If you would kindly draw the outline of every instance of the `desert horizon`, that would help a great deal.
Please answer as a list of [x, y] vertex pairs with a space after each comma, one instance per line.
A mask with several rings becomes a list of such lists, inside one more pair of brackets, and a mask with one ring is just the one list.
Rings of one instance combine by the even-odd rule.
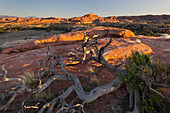
[[[39, 17], [35, 15], [33, 16], [34, 15], [23, 16], [11, 15], [5, 14], [1, 15], [0, 13], [0, 18], [11, 18], [9, 17], [13, 18], [17, 18], [15, 17], [22, 18], [33, 18], [31, 17], [38, 18], [47, 18], [51, 17], [60, 18], [70, 18], [79, 17], [84, 15], [91, 14], [89, 13], [85, 13], [77, 16], [72, 15], [71, 17], [60, 17], [56, 15], [57, 16], [52, 15], [54, 16], [47, 16]], [[126, 16], [124, 17], [129, 16], [159, 16], [170, 15], [170, 13], [164, 13], [158, 14], [152, 13], [154, 14], [150, 13], [146, 13], [144, 14], [133, 14], [125, 15], [127, 14], [123, 15], [111, 15], [101, 16], [102, 17], [113, 17], [111, 16], [116, 17], [121, 17], [124, 16], [122, 17]], [[97, 14], [93, 12], [90, 12], [92, 13], [100, 16], [100, 15], [101, 14]]]

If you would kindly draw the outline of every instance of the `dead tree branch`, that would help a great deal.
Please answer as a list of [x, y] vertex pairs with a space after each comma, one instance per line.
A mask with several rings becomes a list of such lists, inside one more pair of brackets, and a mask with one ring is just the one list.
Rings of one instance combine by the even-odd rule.
[[[38, 66], [37, 70], [38, 72], [38, 78], [39, 84], [34, 88], [28, 88], [28, 87], [24, 82], [22, 78], [6, 78], [7, 74], [7, 72], [3, 66], [2, 68], [5, 72], [3, 79], [1, 80], [2, 82], [13, 81], [18, 81], [22, 84], [19, 84], [19, 88], [16, 92], [15, 90], [14, 93], [10, 100], [9, 99], [8, 103], [3, 106], [0, 107], [0, 110], [6, 109], [12, 102], [16, 96], [20, 93], [22, 93], [24, 90], [33, 95], [36, 97], [37, 96], [42, 92], [49, 87], [52, 82], [57, 82], [57, 80], [62, 80], [69, 81], [73, 83], [68, 89], [58, 96], [54, 98], [51, 102], [46, 102], [43, 106], [43, 107], [39, 109], [38, 105], [32, 106], [28, 106], [24, 105], [26, 110], [27, 109], [34, 108], [40, 110], [37, 112], [42, 113], [45, 109], [48, 108], [48, 113], [54, 112], [53, 111], [55, 106], [57, 103], [57, 107], [56, 112], [72, 110], [71, 111], [76, 113], [77, 109], [75, 108], [80, 107], [82, 112], [84, 112], [83, 107], [85, 103], [89, 103], [95, 100], [99, 97], [109, 93], [115, 91], [122, 86], [123, 82], [123, 80], [118, 76], [113, 80], [106, 84], [95, 88], [88, 92], [84, 91], [84, 90], [80, 81], [78, 77], [68, 72], [65, 68], [66, 65], [63, 63], [63, 59], [61, 55], [57, 56], [49, 54], [49, 49], [48, 47], [47, 57], [46, 57], [39, 62], [36, 62]], [[82, 59], [83, 63], [86, 63], [93, 59], [94, 60], [99, 63], [102, 64], [101, 68], [96, 72], [95, 72], [91, 74], [96, 74], [100, 72], [103, 68], [105, 68], [114, 74], [118, 74], [118, 72], [123, 72], [121, 73], [125, 76], [127, 75], [125, 71], [117, 68], [119, 66], [114, 66], [108, 63], [103, 56], [104, 50], [111, 42], [113, 38], [110, 38], [110, 41], [104, 46], [100, 48], [100, 50], [94, 45], [98, 42], [96, 41], [91, 41], [94, 39], [99, 35], [97, 35], [90, 38], [84, 38], [84, 42], [82, 43], [83, 53], [83, 57]], [[77, 97], [81, 100], [83, 104], [78, 104], [72, 105], [73, 103], [68, 104], [63, 100], [70, 95], [73, 91], [76, 93]], [[58, 68], [59, 66], [64, 74], [65, 75], [62, 75], [58, 74], [55, 70], [55, 68]], [[86, 58], [86, 54], [88, 54], [91, 53], [90, 57]], [[40, 69], [42, 66], [43, 70], [41, 71]], [[29, 99], [29, 95], [28, 98], [26, 99]]]

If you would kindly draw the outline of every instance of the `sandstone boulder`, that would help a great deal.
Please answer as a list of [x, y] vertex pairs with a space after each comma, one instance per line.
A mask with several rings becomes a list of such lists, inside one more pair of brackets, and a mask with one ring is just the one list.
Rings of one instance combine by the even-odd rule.
[[8, 54], [12, 52], [13, 50], [13, 48], [9, 48], [2, 50], [1, 53], [4, 54]]
[[98, 36], [102, 38], [107, 36], [107, 35], [114, 38], [121, 37], [135, 37], [135, 34], [131, 31], [127, 29], [114, 28], [110, 27], [95, 27], [89, 30], [86, 30], [87, 34], [91, 36], [98, 34], [100, 35]]
[[[134, 39], [133, 40], [118, 38], [114, 38], [110, 44], [104, 51], [103, 57], [104, 56], [106, 60], [107, 61], [111, 64], [115, 65], [116, 62], [121, 61], [129, 57], [130, 56], [132, 51], [139, 51], [140, 53], [144, 52], [142, 53], [148, 54], [152, 52], [152, 50], [149, 46], [142, 43], [139, 43], [139, 38], [138, 40]], [[104, 38], [106, 39], [100, 39], [99, 42], [100, 44], [97, 46], [100, 48], [107, 44], [108, 41], [109, 43], [109, 38]]]

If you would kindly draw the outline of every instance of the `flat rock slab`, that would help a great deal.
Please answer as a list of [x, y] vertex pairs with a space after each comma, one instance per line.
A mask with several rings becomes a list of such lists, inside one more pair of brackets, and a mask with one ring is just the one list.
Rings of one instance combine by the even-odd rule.
[[99, 35], [98, 38], [103, 38], [107, 36], [114, 37], [133, 37], [135, 36], [134, 33], [129, 30], [125, 29], [114, 28], [108, 27], [96, 27], [83, 31], [77, 31], [63, 34], [59, 34], [52, 36], [41, 38], [34, 41], [30, 41], [30, 42], [24, 44], [20, 44], [12, 47], [13, 48], [2, 50], [1, 54], [2, 53], [5, 54], [9, 54], [13, 52], [24, 52], [26, 51], [49, 46], [66, 45], [73, 44], [71, 43], [76, 43], [78, 41], [82, 41], [84, 37], [85, 33], [88, 36]]
[[[45, 48], [41, 48], [23, 52], [19, 53], [5, 54], [0, 54], [0, 65], [2, 65], [6, 63], [8, 63], [6, 67], [10, 74], [11, 71], [12, 75], [15, 75], [19, 73], [17, 72], [21, 73], [25, 71], [29, 71], [30, 69], [34, 69], [36, 68], [35, 61], [39, 61], [46, 56], [46, 53], [48, 49], [46, 46]], [[111, 44], [104, 50], [104, 54], [103, 55], [108, 62], [114, 65], [118, 62], [121, 61], [127, 57], [131, 54], [131, 51], [136, 51], [143, 52], [147, 54], [152, 52], [151, 48], [145, 44], [134, 41], [135, 39], [118, 38], [113, 38]], [[71, 63], [69, 64], [75, 63], [74, 58], [72, 58], [68, 57], [68, 53], [71, 52], [75, 53], [78, 52], [74, 49], [82, 46], [76, 43], [74, 44], [75, 43], [68, 45], [62, 45], [54, 46], [50, 47], [50, 53], [56, 55], [62, 55], [66, 64]], [[103, 39], [99, 39], [98, 42], [97, 47], [100, 48], [107, 44], [110, 38], [105, 38]], [[83, 56], [83, 54], [79, 52], [78, 54], [79, 56]]]
[[170, 50], [169, 52], [170, 48], [170, 39], [155, 37], [148, 37], [144, 36], [146, 37], [135, 37], [135, 39], [137, 39], [141, 40], [141, 44], [142, 43], [149, 46], [152, 50], [153, 51], [152, 54], [153, 52], [152, 57], [151, 55], [153, 61], [156, 62], [157, 62], [158, 59], [162, 61], [168, 66], [170, 66]]

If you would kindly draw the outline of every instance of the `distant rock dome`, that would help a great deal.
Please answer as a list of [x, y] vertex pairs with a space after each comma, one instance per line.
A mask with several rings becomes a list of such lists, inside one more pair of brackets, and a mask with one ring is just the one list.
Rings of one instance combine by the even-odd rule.
[[97, 17], [98, 19], [99, 16], [93, 13], [88, 14], [84, 15], [84, 17]]

